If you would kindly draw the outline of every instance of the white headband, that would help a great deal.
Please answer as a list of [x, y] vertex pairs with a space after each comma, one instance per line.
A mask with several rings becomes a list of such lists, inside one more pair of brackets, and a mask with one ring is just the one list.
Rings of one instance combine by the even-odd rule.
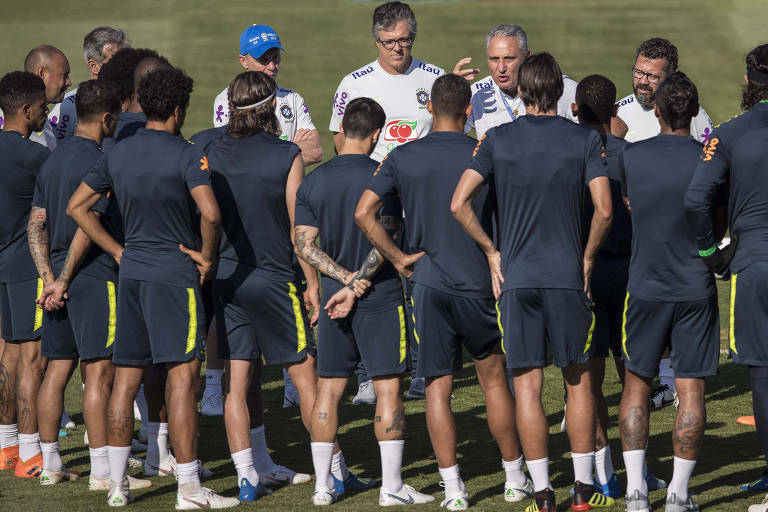
[[237, 110], [245, 110], [255, 108], [264, 104], [269, 101], [275, 96], [275, 92], [272, 93], [272, 94], [260, 101], [256, 103], [250, 105], [242, 106], [235, 106], [236, 111]]

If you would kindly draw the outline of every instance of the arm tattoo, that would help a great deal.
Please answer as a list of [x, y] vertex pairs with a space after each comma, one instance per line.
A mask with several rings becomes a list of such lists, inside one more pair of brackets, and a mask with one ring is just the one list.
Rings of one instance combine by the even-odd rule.
[[297, 251], [304, 260], [317, 270], [343, 284], [349, 280], [350, 272], [338, 264], [316, 245], [315, 240], [307, 240], [307, 235], [306, 230], [299, 228], [295, 229], [294, 241]]
[[50, 262], [49, 245], [49, 239], [46, 227], [47, 221], [46, 211], [44, 208], [32, 207], [27, 227], [28, 242], [32, 258], [35, 265], [41, 278], [45, 280], [52, 279], [53, 275]]
[[92, 243], [82, 229], [78, 228], [69, 246], [66, 258], [63, 266], [58, 278], [66, 283], [70, 283], [75, 273], [79, 267], [90, 249]]
[[[370, 280], [379, 271], [386, 261], [378, 250], [374, 246], [368, 254], [360, 269], [355, 273], [354, 280], [361, 279]], [[398, 238], [401, 222], [399, 218], [388, 216], [382, 216], [379, 220], [382, 225], [395, 242]], [[355, 288], [351, 282], [348, 286], [352, 291]]]

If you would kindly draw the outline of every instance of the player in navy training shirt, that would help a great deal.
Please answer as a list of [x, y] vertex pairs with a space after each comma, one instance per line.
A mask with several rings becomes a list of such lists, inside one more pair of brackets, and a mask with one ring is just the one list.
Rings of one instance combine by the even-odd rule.
[[[744, 113], [716, 127], [704, 148], [697, 168], [685, 198], [691, 228], [695, 234], [699, 253], [711, 271], [723, 275], [730, 273], [731, 280], [729, 349], [735, 361], [749, 366], [749, 370], [757, 431], [764, 456], [768, 459], [768, 347], [765, 337], [765, 328], [768, 310], [765, 299], [768, 277], [768, 149], [768, 43], [753, 49], [746, 57], [746, 85], [742, 97]], [[717, 230], [713, 226], [709, 212], [716, 199], [719, 188], [725, 184], [729, 186], [728, 217], [731, 245], [721, 250], [717, 248]], [[768, 484], [768, 468], [762, 478], [754, 482], [764, 489]], [[753, 505], [757, 510], [766, 511], [765, 506]]]
[[619, 417], [627, 476], [627, 501], [638, 510], [648, 506], [648, 491], [644, 472], [649, 413], [650, 384], [658, 371], [658, 363], [667, 349], [670, 353], [679, 402], [673, 436], [674, 462], [673, 477], [667, 489], [667, 510], [671, 504], [677, 510], [698, 510], [688, 491], [688, 484], [704, 433], [706, 414], [704, 403], [705, 377], [716, 374], [719, 354], [719, 320], [714, 277], [698, 256], [694, 236], [688, 228], [683, 200], [696, 167], [702, 146], [690, 135], [690, 122], [699, 110], [696, 86], [680, 71], [669, 75], [658, 89], [655, 110], [661, 126], [660, 135], [626, 146], [619, 157], [619, 171], [622, 176], [622, 188], [632, 213], [632, 250], [623, 325], [622, 348], [626, 371]]
[[[462, 345], [472, 356], [481, 386], [486, 397], [489, 428], [501, 451], [503, 465], [507, 471], [505, 494], [506, 501], [518, 501], [531, 496], [532, 486], [522, 470], [523, 461], [514, 421], [514, 402], [508, 387], [494, 298], [483, 252], [452, 218], [449, 206], [456, 184], [471, 160], [476, 141], [462, 132], [470, 111], [471, 90], [463, 78], [452, 74], [438, 78], [433, 85], [428, 105], [433, 117], [433, 131], [425, 137], [395, 149], [384, 159], [369, 183], [357, 207], [356, 218], [363, 231], [379, 250], [412, 280], [416, 338], [419, 342], [419, 372], [426, 378], [427, 423], [442, 480], [446, 482], [444, 506], [450, 510], [463, 510], [469, 502], [456, 459], [456, 428], [451, 408], [452, 376], [462, 368]], [[392, 196], [397, 196], [404, 206], [406, 246], [422, 252], [407, 256], [389, 240], [382, 236], [382, 227], [375, 219], [375, 211]], [[485, 186], [474, 199], [473, 207], [487, 233], [492, 233], [493, 195]], [[411, 276], [408, 262], [416, 259]]]
[[[451, 204], [454, 215], [485, 252], [491, 271], [493, 290], [498, 299], [508, 367], [512, 367], [517, 401], [516, 417], [527, 465], [535, 486], [535, 502], [529, 510], [555, 510], [554, 494], [549, 477], [546, 439], [548, 428], [541, 401], [543, 368], [547, 363], [547, 338], [551, 344], [553, 363], [563, 370], [569, 402], [566, 414], [576, 483], [572, 507], [599, 507], [613, 505], [613, 500], [594, 490], [592, 475], [594, 460], [595, 404], [590, 388], [588, 360], [594, 320], [589, 296], [590, 278], [597, 252], [609, 230], [612, 216], [611, 193], [601, 138], [595, 131], [556, 116], [556, 103], [562, 92], [562, 73], [551, 54], [532, 54], [519, 69], [519, 88], [528, 113], [512, 122], [492, 129], [478, 142], [473, 160], [459, 182]], [[474, 193], [491, 179], [494, 183], [500, 221], [500, 251], [482, 228], [470, 205]], [[589, 189], [595, 209], [585, 249], [582, 224], [586, 184]]]
[[12, 397], [13, 402], [0, 404], [0, 425], [15, 430], [17, 408], [28, 412], [18, 418], [19, 446], [5, 447], [0, 454], [5, 468], [15, 467], [16, 476], [39, 477], [42, 468], [37, 427], [36, 398], [43, 366], [40, 350], [40, 331], [44, 311], [35, 308], [35, 302], [40, 296], [44, 285], [54, 280], [52, 273], [45, 276], [45, 283], [38, 275], [30, 254], [26, 229], [37, 176], [41, 166], [51, 152], [43, 146], [29, 140], [30, 133], [43, 129], [47, 113], [44, 82], [38, 76], [25, 72], [10, 72], [0, 80], [0, 107], [6, 115], [0, 138], [0, 199], [3, 221], [0, 225], [0, 317], [2, 321], [2, 338], [6, 341], [1, 364], [9, 371], [0, 391], [1, 397]]
[[[116, 335], [112, 361], [118, 366], [108, 411], [108, 421], [133, 424], [132, 402], [141, 382], [144, 365], [164, 363], [168, 369], [167, 402], [170, 435], [177, 461], [176, 474], [178, 479], [177, 508], [189, 508], [207, 503], [214, 509], [238, 505], [237, 499], [221, 497], [200, 485], [196, 445], [198, 432], [195, 394], [204, 347], [205, 324], [199, 284], [213, 272], [219, 235], [220, 213], [211, 187], [208, 163], [196, 147], [179, 136], [192, 88], [192, 80], [178, 69], [162, 69], [151, 72], [142, 81], [137, 95], [148, 120], [147, 127], [118, 143], [90, 170], [70, 201], [67, 212], [91, 239], [120, 262]], [[132, 498], [125, 470], [130, 448], [131, 428], [121, 428], [108, 431], [111, 481], [107, 503], [129, 502]], [[125, 229], [125, 248], [112, 238], [90, 212], [90, 208], [111, 189], [115, 194]], [[201, 252], [196, 251], [194, 212], [195, 205], [200, 211]]]

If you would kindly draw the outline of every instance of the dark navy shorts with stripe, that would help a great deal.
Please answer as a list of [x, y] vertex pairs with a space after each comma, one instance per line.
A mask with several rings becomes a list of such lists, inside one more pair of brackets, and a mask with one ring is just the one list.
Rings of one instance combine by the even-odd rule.
[[30, 341], [39, 339], [41, 335], [41, 329], [43, 321], [44, 311], [36, 307], [36, 300], [41, 296], [43, 289], [42, 279], [37, 278], [11, 283], [0, 283], [0, 318], [2, 318], [2, 338], [7, 341], [12, 342]]
[[595, 324], [590, 352], [591, 357], [606, 357], [611, 353], [617, 357], [621, 356], [622, 321], [628, 277], [629, 257], [612, 257], [598, 256], [595, 262], [591, 280], [591, 290], [594, 303]]
[[741, 364], [756, 366], [768, 366], [768, 262], [757, 262], [731, 275], [730, 316], [729, 345], [734, 361]]
[[111, 357], [116, 334], [117, 306], [117, 284], [112, 281], [107, 281], [83, 274], [78, 274], [72, 282], [68, 290], [69, 299], [64, 307], [57, 311], [45, 313], [42, 330], [41, 354], [54, 359], [72, 359], [79, 358], [84, 361]]

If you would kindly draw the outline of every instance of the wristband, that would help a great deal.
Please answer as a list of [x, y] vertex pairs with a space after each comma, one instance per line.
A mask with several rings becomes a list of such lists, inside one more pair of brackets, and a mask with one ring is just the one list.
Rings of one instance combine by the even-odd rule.
[[713, 245], [711, 248], [704, 250], [698, 250], [698, 254], [702, 257], [706, 257], [710, 256], [715, 253], [717, 249], [717, 245]]

